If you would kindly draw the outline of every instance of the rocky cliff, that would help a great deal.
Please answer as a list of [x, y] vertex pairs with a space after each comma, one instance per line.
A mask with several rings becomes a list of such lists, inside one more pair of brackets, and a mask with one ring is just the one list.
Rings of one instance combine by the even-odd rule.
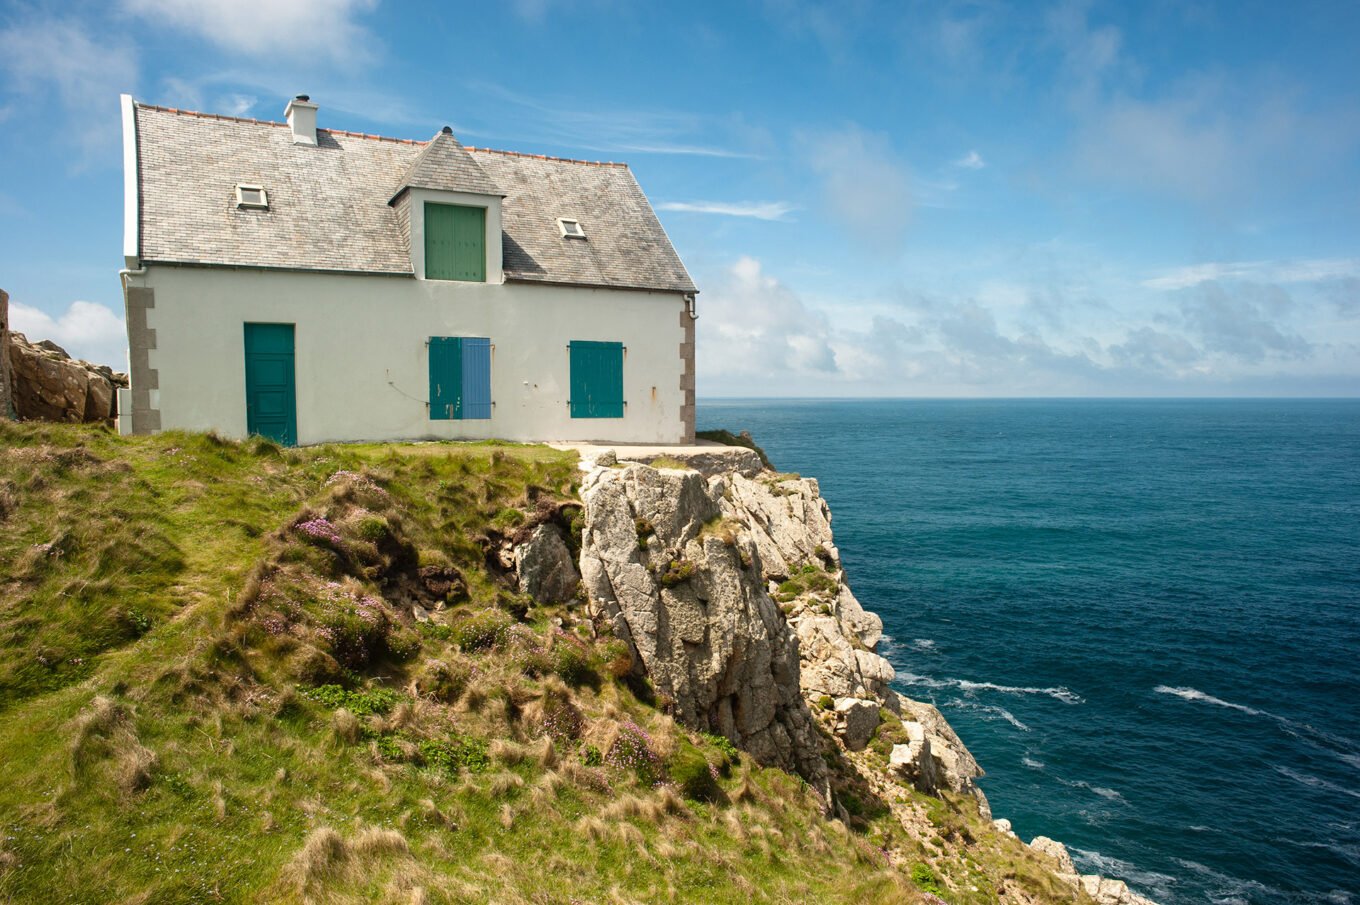
[[[613, 450], [583, 457], [585, 517], [580, 562], [584, 592], [592, 609], [613, 622], [615, 633], [631, 644], [637, 665], [678, 720], [690, 726], [723, 734], [762, 762], [797, 772], [824, 796], [828, 812], [845, 817], [853, 788], [867, 788], [911, 830], [920, 817], [899, 795], [903, 784], [930, 795], [952, 794], [971, 797], [983, 818], [992, 818], [987, 801], [976, 781], [984, 772], [938, 710], [929, 703], [909, 699], [893, 691], [894, 668], [877, 652], [883, 622], [860, 605], [847, 583], [831, 528], [831, 514], [815, 480], [764, 470], [753, 452], [735, 449], [719, 453], [710, 448], [682, 461], [669, 457], [654, 464], [618, 462]], [[1061, 881], [1107, 905], [1151, 905], [1120, 882], [1079, 876], [1062, 845], [1040, 836], [1033, 844]], [[997, 821], [997, 829], [1009, 834], [1009, 822]]]

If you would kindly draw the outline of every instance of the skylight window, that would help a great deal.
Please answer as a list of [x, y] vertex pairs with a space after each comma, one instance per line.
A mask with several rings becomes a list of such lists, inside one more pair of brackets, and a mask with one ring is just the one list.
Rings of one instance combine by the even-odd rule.
[[561, 231], [561, 235], [565, 238], [586, 239], [585, 232], [577, 219], [559, 218], [557, 222]]
[[250, 209], [267, 210], [269, 207], [266, 190], [261, 186], [245, 184], [237, 184], [236, 192], [237, 207], [241, 209]]

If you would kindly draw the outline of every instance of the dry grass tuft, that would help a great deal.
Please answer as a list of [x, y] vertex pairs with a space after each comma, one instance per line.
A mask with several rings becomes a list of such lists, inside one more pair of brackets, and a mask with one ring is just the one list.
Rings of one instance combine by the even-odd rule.
[[115, 777], [118, 788], [127, 795], [145, 790], [150, 785], [157, 760], [156, 753], [139, 742], [134, 734], [129, 731], [125, 734], [121, 733], [115, 742]]
[[674, 787], [667, 785], [660, 788], [653, 802], [654, 806], [659, 809], [660, 816], [688, 816], [689, 812], [683, 800]]
[[608, 825], [598, 816], [586, 816], [577, 821], [576, 828], [578, 833], [594, 841], [601, 842], [608, 837]]
[[79, 714], [74, 722], [75, 734], [71, 747], [72, 767], [77, 771], [102, 753], [106, 747], [105, 743], [115, 729], [125, 725], [128, 719], [128, 711], [110, 698], [102, 695], [94, 697], [87, 708]]
[[558, 761], [557, 751], [553, 741], [550, 737], [545, 736], [540, 738], [530, 753], [537, 764], [542, 768], [551, 769], [557, 765]]
[[515, 812], [508, 803], [501, 806], [499, 817], [499, 821], [502, 827], [507, 830], [512, 829], [515, 819]]
[[635, 846], [644, 857], [650, 858], [650, 853], [646, 850], [645, 838], [641, 830], [632, 823], [621, 822], [614, 825], [614, 833], [621, 844]]
[[287, 865], [286, 874], [304, 894], [319, 884], [337, 875], [349, 857], [348, 847], [340, 834], [330, 827], [319, 827], [308, 836], [300, 850]]
[[332, 731], [337, 740], [345, 744], [354, 744], [360, 737], [361, 726], [357, 717], [350, 710], [343, 708], [339, 708], [332, 714]]
[[738, 815], [736, 811], [730, 810], [723, 813], [722, 820], [728, 834], [736, 840], [740, 842], [745, 842], [748, 838], [748, 834], [746, 826]]
[[604, 819], [614, 821], [630, 818], [640, 818], [651, 813], [650, 804], [634, 794], [627, 794], [610, 803], [601, 811], [601, 815]]
[[516, 774], [506, 771], [497, 774], [491, 778], [488, 787], [488, 792], [494, 797], [501, 797], [521, 788], [525, 785], [524, 779]]
[[506, 766], [516, 766], [525, 759], [526, 753], [524, 747], [512, 741], [502, 738], [495, 738], [491, 742], [487, 751], [492, 759]]
[[610, 789], [607, 777], [599, 770], [586, 767], [574, 760], [566, 760], [560, 766], [560, 773], [573, 784], [581, 788], [606, 794]]
[[219, 780], [215, 780], [213, 784], [211, 802], [215, 816], [218, 821], [225, 819], [227, 810], [227, 805], [225, 797], [223, 783]]
[[356, 854], [364, 856], [376, 856], [409, 853], [409, 845], [405, 837], [399, 832], [395, 830], [376, 827], [369, 827], [359, 832], [349, 845]]

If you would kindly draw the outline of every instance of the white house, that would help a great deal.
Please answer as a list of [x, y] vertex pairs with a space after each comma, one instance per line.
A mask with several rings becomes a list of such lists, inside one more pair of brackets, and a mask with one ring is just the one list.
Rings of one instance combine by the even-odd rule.
[[317, 106], [303, 95], [287, 104], [285, 124], [144, 105], [124, 94], [125, 235], [123, 276], [131, 385], [120, 405], [122, 431], [140, 434], [170, 428], [213, 430], [239, 438], [255, 432], [289, 444], [342, 440], [487, 438], [670, 444], [694, 441], [694, 285], [628, 167], [466, 147], [446, 128], [425, 143], [317, 128]]

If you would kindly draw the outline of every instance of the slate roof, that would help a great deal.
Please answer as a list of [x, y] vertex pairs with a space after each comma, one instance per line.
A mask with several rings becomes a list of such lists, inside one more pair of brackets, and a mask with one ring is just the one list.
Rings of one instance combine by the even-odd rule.
[[[287, 125], [137, 104], [140, 257], [145, 262], [411, 275], [410, 257], [397, 212], [389, 202], [407, 186], [502, 195], [503, 265], [508, 280], [694, 293], [695, 287], [630, 170], [623, 164], [601, 164], [462, 147], [451, 134], [441, 133], [425, 143], [318, 128], [318, 147], [293, 145]], [[234, 200], [237, 183], [262, 185], [268, 194], [269, 211], [239, 210]], [[579, 219], [588, 239], [562, 238], [558, 217]]]

